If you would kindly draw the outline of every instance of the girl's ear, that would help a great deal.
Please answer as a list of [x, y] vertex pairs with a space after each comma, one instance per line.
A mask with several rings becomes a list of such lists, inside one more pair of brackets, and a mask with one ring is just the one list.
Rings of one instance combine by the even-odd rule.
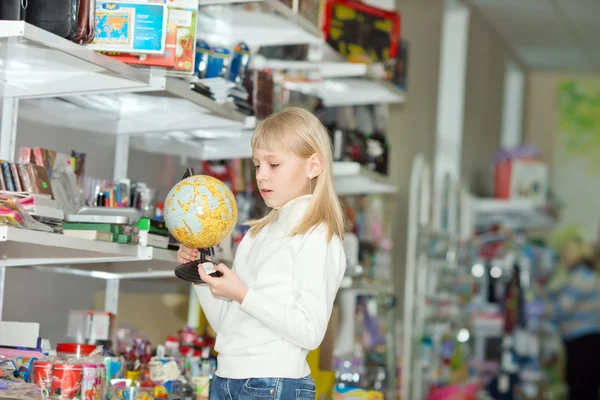
[[316, 153], [309, 157], [307, 165], [308, 169], [308, 178], [311, 179], [318, 177], [322, 172], [323, 170], [323, 162], [322, 157], [318, 154]]

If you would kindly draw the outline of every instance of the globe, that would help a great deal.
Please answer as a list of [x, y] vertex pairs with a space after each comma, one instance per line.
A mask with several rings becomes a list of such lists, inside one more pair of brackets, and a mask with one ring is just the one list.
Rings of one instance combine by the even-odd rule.
[[165, 201], [164, 214], [165, 223], [169, 231], [177, 241], [191, 248], [200, 249], [209, 249], [223, 241], [233, 230], [237, 221], [238, 211], [235, 197], [229, 188], [220, 180], [210, 176], [202, 175], [194, 175], [179, 182], [171, 189]]

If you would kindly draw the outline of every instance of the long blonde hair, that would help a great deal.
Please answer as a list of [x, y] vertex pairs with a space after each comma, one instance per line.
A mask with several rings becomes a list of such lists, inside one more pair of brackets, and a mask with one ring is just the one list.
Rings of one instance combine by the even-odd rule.
[[[332, 146], [326, 129], [316, 117], [308, 111], [298, 108], [288, 108], [278, 113], [271, 115], [261, 122], [255, 130], [251, 140], [252, 149], [258, 149], [275, 152], [290, 152], [301, 158], [306, 159], [316, 154], [322, 157], [323, 170], [317, 177], [313, 178], [311, 183], [312, 195], [306, 214], [292, 232], [292, 236], [306, 233], [318, 225], [323, 224], [327, 225], [329, 241], [335, 235], [342, 239], [344, 234], [344, 216], [340, 202], [334, 188], [332, 171], [333, 167]], [[246, 222], [251, 227], [249, 233], [255, 237], [264, 227], [277, 220], [279, 211], [273, 208], [266, 216], [260, 219]]]

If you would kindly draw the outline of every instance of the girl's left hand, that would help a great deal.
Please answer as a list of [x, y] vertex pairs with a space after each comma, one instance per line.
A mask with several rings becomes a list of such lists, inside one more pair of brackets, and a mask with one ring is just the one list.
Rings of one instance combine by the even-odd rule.
[[248, 291], [248, 287], [233, 271], [223, 264], [222, 263], [215, 266], [215, 270], [224, 274], [220, 277], [212, 277], [207, 274], [201, 264], [198, 267], [199, 274], [201, 278], [210, 288], [213, 295], [230, 299], [236, 301], [241, 304], [243, 301]]

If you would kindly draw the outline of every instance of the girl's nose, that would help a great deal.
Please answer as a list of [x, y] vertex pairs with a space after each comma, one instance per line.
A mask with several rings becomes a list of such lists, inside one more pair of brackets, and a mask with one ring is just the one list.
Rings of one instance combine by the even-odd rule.
[[266, 172], [263, 171], [259, 169], [259, 170], [256, 171], [256, 177], [257, 181], [265, 181], [266, 179]]

